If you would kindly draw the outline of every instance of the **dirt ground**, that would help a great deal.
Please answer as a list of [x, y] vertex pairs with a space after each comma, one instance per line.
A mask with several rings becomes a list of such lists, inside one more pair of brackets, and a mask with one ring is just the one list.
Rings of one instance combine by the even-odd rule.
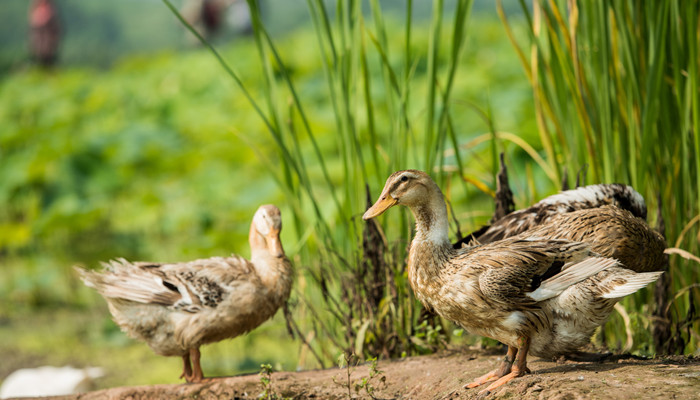
[[[606, 361], [597, 363], [562, 361], [556, 362], [533, 359], [528, 364], [533, 373], [517, 379], [489, 394], [486, 398], [497, 399], [553, 399], [557, 400], [598, 399], [700, 399], [700, 357], [669, 357], [646, 360], [613, 356]], [[370, 365], [364, 364], [351, 368], [350, 392], [347, 383], [347, 369], [337, 369], [295, 372], [274, 372], [266, 398], [263, 394], [264, 389], [259, 375], [215, 378], [201, 384], [160, 385], [135, 387], [123, 387], [58, 398], [87, 400], [100, 399], [282, 399], [368, 399], [373, 398], [362, 388], [356, 393], [353, 386], [369, 376]], [[434, 355], [379, 362], [378, 369], [383, 372], [370, 381], [375, 399], [479, 399], [478, 389], [463, 389], [464, 384], [496, 367], [503, 356], [498, 354], [464, 350], [444, 352]]]

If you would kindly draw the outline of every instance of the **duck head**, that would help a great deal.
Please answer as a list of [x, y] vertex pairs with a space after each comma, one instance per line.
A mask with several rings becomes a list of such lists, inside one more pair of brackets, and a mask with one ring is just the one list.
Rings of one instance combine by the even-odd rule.
[[426, 173], [416, 170], [404, 170], [393, 173], [387, 180], [384, 188], [378, 200], [363, 215], [364, 221], [380, 215], [388, 209], [398, 204], [407, 206], [412, 209], [431, 203], [436, 194], [441, 198], [441, 192], [433, 180]]
[[367, 220], [378, 216], [395, 205], [403, 205], [408, 207], [413, 214], [416, 221], [416, 235], [413, 240], [423, 241], [427, 240], [435, 244], [446, 248], [451, 246], [448, 235], [449, 225], [447, 215], [446, 205], [441, 191], [435, 182], [425, 172], [414, 170], [397, 171], [389, 177], [379, 198], [363, 215], [363, 219]]
[[265, 247], [272, 256], [279, 257], [284, 257], [285, 255], [279, 236], [282, 225], [281, 214], [279, 209], [273, 205], [264, 205], [259, 207], [254, 216], [251, 228], [251, 236], [250, 234], [251, 247]]

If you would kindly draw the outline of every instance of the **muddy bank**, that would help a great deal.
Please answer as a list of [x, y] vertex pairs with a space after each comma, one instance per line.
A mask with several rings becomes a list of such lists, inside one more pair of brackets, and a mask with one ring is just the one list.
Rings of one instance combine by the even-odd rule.
[[[473, 351], [449, 351], [434, 355], [379, 362], [377, 369], [381, 372], [372, 379], [368, 388], [355, 389], [355, 385], [370, 375], [370, 365], [364, 364], [352, 368], [348, 386], [347, 370], [341, 369], [295, 372], [272, 372], [267, 398], [324, 399], [370, 398], [369, 389], [377, 399], [477, 399], [478, 389], [464, 390], [463, 386], [475, 377], [496, 368], [503, 355]], [[686, 357], [669, 357], [645, 360], [613, 357], [605, 362], [556, 362], [534, 359], [528, 364], [533, 373], [515, 380], [491, 393], [487, 398], [498, 399], [513, 398], [530, 399], [700, 399], [700, 358]], [[122, 387], [57, 398], [86, 400], [103, 399], [259, 399], [265, 389], [258, 374], [244, 376], [215, 378], [200, 384], [161, 385], [133, 387]]]

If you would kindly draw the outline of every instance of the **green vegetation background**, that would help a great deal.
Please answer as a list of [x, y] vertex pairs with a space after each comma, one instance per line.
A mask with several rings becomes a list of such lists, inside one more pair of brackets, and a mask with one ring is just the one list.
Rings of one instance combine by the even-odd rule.
[[[102, 53], [90, 54], [91, 44], [70, 42], [62, 56], [69, 65], [49, 72], [13, 62], [13, 68], [5, 70], [0, 85], [0, 353], [6, 355], [0, 369], [0, 379], [19, 367], [46, 365], [104, 365], [109, 373], [100, 386], [177, 382], [179, 361], [155, 356], [146, 345], [128, 339], [112, 322], [103, 300], [77, 280], [71, 265], [96, 266], [99, 261], [121, 256], [133, 260], [175, 261], [233, 253], [248, 255], [247, 232], [252, 214], [260, 203], [279, 204], [286, 222], [292, 211], [248, 144], [253, 141], [275, 162], [279, 162], [263, 125], [209, 53], [200, 49], [147, 52], [114, 60], [114, 55], [104, 55], [112, 63], [107, 69], [101, 60], [104, 52], [128, 52], [132, 39], [124, 38], [112, 50], [100, 45]], [[462, 64], [463, 70], [454, 97], [480, 103], [490, 101], [500, 127], [536, 136], [529, 89], [494, 12], [475, 21]], [[316, 365], [287, 334], [281, 314], [247, 336], [203, 348], [202, 364], [206, 374], [216, 375], [258, 371], [261, 361], [288, 370]], [[279, 45], [307, 104], [313, 104], [312, 122], [321, 134], [321, 148], [331, 148], [335, 125], [326, 92], [312, 30], [301, 25], [280, 38]], [[153, 48], [180, 43], [185, 34], [161, 2], [153, 2], [147, 10], [158, 22], [147, 24], [131, 21], [144, 30], [128, 34], [153, 43]], [[235, 38], [219, 47], [254, 90], [261, 90], [260, 68], [251, 38]], [[464, 141], [488, 129], [466, 104], [460, 122]], [[97, 8], [89, 15], [103, 15], [104, 8], [118, 8], [117, 15], [139, 18], [139, 13], [115, 6], [73, 1], [65, 9]], [[288, 222], [281, 238], [293, 257], [299, 241]], [[5, 61], [25, 52], [23, 40], [16, 36], [10, 47], [13, 52]], [[419, 52], [427, 48], [425, 21], [414, 44]], [[2, 5], [15, 8], [15, 19], [26, 16], [25, 1]], [[491, 210], [485, 206], [476, 221], [485, 223]], [[86, 46], [80, 57], [71, 54], [71, 46]], [[529, 200], [522, 187], [516, 187], [522, 205]], [[488, 177], [491, 168], [477, 166], [476, 172]], [[424, 74], [425, 65], [419, 65], [417, 74]], [[295, 12], [307, 13], [299, 3]], [[488, 205], [488, 197], [482, 194], [481, 202]]]
[[[154, 355], [146, 345], [128, 339], [111, 320], [103, 299], [79, 283], [71, 267], [76, 264], [95, 266], [100, 261], [121, 256], [133, 260], [177, 261], [234, 253], [248, 256], [247, 233], [252, 214], [258, 205], [271, 202], [280, 206], [286, 226], [281, 239], [299, 269], [306, 268], [299, 255], [307, 238], [298, 237], [292, 228], [292, 211], [263, 163], [280, 166], [279, 154], [258, 116], [208, 51], [183, 47], [184, 32], [160, 1], [142, 2], [143, 12], [133, 12], [134, 1], [100, 3], [65, 0], [65, 10], [83, 13], [86, 23], [67, 33], [63, 66], [47, 72], [24, 64], [21, 34], [0, 22], [0, 292], [0, 380], [19, 367], [46, 365], [104, 366], [109, 374], [99, 382], [100, 387], [178, 382], [180, 361]], [[490, 131], [490, 127], [470, 104], [489, 110], [498, 131], [513, 132], [542, 153], [531, 88], [493, 7], [478, 2], [469, 21], [467, 41], [453, 89], [453, 119], [462, 145]], [[265, 18], [305, 106], [334, 182], [340, 187], [344, 182], [335, 145], [335, 119], [314, 34], [303, 3], [281, 9], [267, 6]], [[202, 365], [207, 376], [257, 372], [262, 361], [284, 370], [319, 366], [298, 341], [288, 337], [281, 313], [249, 335], [203, 348]], [[558, 190], [521, 148], [504, 142], [517, 207], [522, 207]], [[257, 97], [262, 99], [265, 86], [254, 41], [229, 33], [215, 43]], [[472, 186], [452, 193], [451, 199], [464, 232], [487, 222], [492, 212], [491, 197]], [[495, 189], [490, 143], [486, 141], [464, 150], [469, 178]], [[428, 53], [429, 22], [418, 9], [411, 46], [416, 54]], [[26, 15], [26, 1], [6, 0], [0, 6], [0, 18], [21, 21]], [[403, 47], [400, 15], [386, 12], [390, 49]], [[300, 271], [294, 294], [296, 298], [311, 285]], [[425, 80], [426, 60], [419, 57], [414, 74], [415, 80]], [[371, 74], [381, 81], [380, 60], [370, 60]], [[514, 29], [525, 38], [524, 22], [514, 16]], [[411, 103], [410, 115], [423, 115], [422, 103]], [[371, 93], [379, 100], [386, 95], [378, 84]], [[311, 144], [302, 138], [303, 154], [311, 154]], [[411, 95], [421, 99], [427, 88], [421, 86]], [[120, 38], [113, 47], [103, 45], [108, 38]], [[310, 158], [309, 171], [319, 168]], [[106, 8], [113, 17], [104, 18]]]

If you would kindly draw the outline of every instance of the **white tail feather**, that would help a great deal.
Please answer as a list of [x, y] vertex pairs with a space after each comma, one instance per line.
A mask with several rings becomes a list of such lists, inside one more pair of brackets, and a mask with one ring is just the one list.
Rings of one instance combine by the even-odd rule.
[[540, 286], [534, 291], [526, 295], [537, 301], [542, 301], [557, 296], [569, 287], [580, 282], [589, 277], [597, 273], [617, 264], [617, 260], [611, 258], [597, 257], [591, 257], [579, 262], [565, 264], [562, 268], [562, 272], [542, 282]]
[[[90, 287], [98, 291], [103, 297], [110, 298], [118, 298], [146, 304], [154, 303], [165, 304], [172, 304], [181, 299], [180, 294], [167, 289], [163, 284], [163, 280], [159, 277], [149, 274], [142, 273], [138, 269], [134, 269], [129, 275], [119, 275], [112, 272], [100, 273], [75, 267], [86, 286]], [[123, 268], [127, 266], [112, 260], [110, 266]], [[188, 295], [187, 300], [191, 301]]]
[[615, 287], [609, 292], [602, 295], [601, 297], [610, 299], [621, 298], [637, 291], [652, 282], [656, 281], [663, 272], [650, 272], [646, 273], [639, 273], [625, 278], [627, 282]]

